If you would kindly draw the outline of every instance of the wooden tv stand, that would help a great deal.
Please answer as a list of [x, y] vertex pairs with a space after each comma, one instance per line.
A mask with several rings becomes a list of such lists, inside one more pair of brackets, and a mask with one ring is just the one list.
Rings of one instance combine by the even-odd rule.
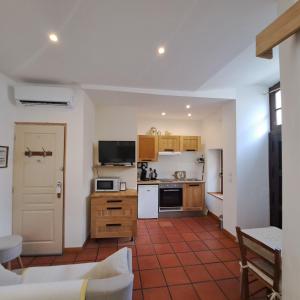
[[125, 191], [115, 192], [102, 192], [92, 193], [90, 197], [91, 199], [91, 238], [105, 238], [128, 237], [134, 238], [136, 236], [137, 228], [137, 190], [129, 189]]

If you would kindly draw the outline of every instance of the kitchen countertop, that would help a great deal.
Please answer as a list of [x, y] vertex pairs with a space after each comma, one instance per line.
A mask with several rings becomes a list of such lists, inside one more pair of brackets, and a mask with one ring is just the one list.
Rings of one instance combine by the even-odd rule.
[[157, 179], [159, 180], [152, 180], [144, 181], [138, 180], [137, 183], [139, 185], [151, 185], [167, 183], [205, 183], [205, 181], [199, 179], [187, 180], [179, 180], [173, 179], [175, 180], [170, 179], [170, 181], [168, 181]]

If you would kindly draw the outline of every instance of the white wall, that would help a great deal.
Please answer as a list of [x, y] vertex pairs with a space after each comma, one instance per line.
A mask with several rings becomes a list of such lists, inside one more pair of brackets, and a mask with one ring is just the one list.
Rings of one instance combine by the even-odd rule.
[[[215, 149], [223, 149], [223, 134], [222, 125], [223, 121], [222, 108], [210, 115], [204, 119], [202, 123], [203, 127], [203, 142], [205, 146], [206, 168], [206, 192], [216, 192], [217, 190], [215, 186], [213, 186], [215, 182], [215, 162], [213, 152], [214, 154]], [[223, 201], [206, 193], [206, 203], [208, 210], [212, 213], [217, 216], [221, 215], [223, 212]], [[226, 105], [226, 103], [223, 104]]]
[[[269, 194], [268, 171], [268, 134], [269, 124], [268, 97], [265, 93], [268, 87], [252, 86], [241, 88], [237, 90], [237, 101], [227, 101], [223, 106], [220, 112], [205, 119], [203, 124], [207, 162], [207, 168], [210, 168], [208, 151], [211, 149], [223, 149], [223, 180], [224, 184], [223, 199], [223, 206], [224, 228], [235, 235], [235, 227], [238, 225], [244, 228], [251, 227], [260, 227], [269, 225]], [[208, 196], [207, 203], [213, 213], [218, 214], [220, 210], [220, 204], [218, 200]]]
[[236, 151], [236, 101], [228, 101], [222, 108], [222, 114], [221, 137], [223, 153], [223, 184], [224, 182], [223, 191], [223, 227], [231, 233], [235, 235], [235, 227], [237, 224], [237, 194], [236, 171], [237, 166]]
[[[204, 119], [203, 123], [205, 150], [207, 160], [206, 169], [210, 168], [209, 163], [209, 151], [213, 149], [223, 149], [223, 201], [211, 196], [207, 195], [206, 199], [209, 208], [211, 212], [218, 216], [223, 213], [223, 225], [226, 230], [235, 235], [235, 227], [237, 224], [237, 196], [236, 173], [236, 166], [237, 162], [236, 157], [236, 100], [225, 101], [220, 110]], [[209, 188], [208, 184], [205, 188]]]
[[4, 76], [5, 75], [0, 74], [0, 146], [9, 146], [9, 155], [8, 168], [0, 168], [0, 236], [8, 235], [11, 234], [12, 228], [12, 187], [13, 153], [14, 128], [15, 108], [12, 102], [12, 90], [13, 82]]
[[266, 93], [269, 87], [250, 86], [237, 90], [236, 114], [237, 142], [237, 224], [243, 228], [263, 227], [269, 225], [269, 188], [268, 151], [269, 113], [269, 99]]
[[163, 135], [166, 130], [170, 132], [174, 135], [180, 135], [201, 136], [203, 133], [202, 122], [198, 120], [185, 120], [179, 119], [157, 118], [158, 119], [150, 118], [142, 118], [138, 117], [138, 134], [142, 135], [147, 133], [151, 127], [155, 127], [160, 130]]
[[[283, 111], [282, 137], [283, 141], [283, 209], [283, 300], [296, 300], [300, 299], [299, 279], [300, 261], [300, 248], [299, 229], [300, 223], [299, 214], [300, 210], [299, 191], [300, 176], [299, 174], [300, 164], [299, 160], [300, 146], [300, 140], [299, 136], [300, 128], [299, 118], [300, 114], [300, 103], [299, 99], [300, 91], [300, 34], [298, 33], [287, 40], [280, 45], [280, 58], [281, 80]], [[280, 0], [280, 13], [285, 10], [296, 1]]]
[[95, 107], [93, 102], [84, 94], [83, 121], [83, 166], [82, 164], [83, 172], [83, 194], [82, 196], [85, 202], [84, 210], [82, 211], [83, 217], [85, 220], [83, 231], [83, 236], [88, 236], [90, 227], [90, 201], [89, 196], [92, 190], [92, 184], [91, 180], [93, 177], [93, 148], [95, 133]]
[[[223, 145], [222, 129], [223, 115], [223, 110], [221, 109], [212, 114], [205, 118], [202, 123], [204, 135], [203, 138], [203, 143], [205, 144], [205, 148], [206, 154], [209, 149], [222, 149]], [[227, 102], [223, 104], [226, 105]]]
[[[87, 119], [87, 115], [91, 113], [91, 103], [85, 105], [85, 101], [88, 101], [87, 97], [82, 90], [77, 90], [75, 97], [75, 103], [74, 108], [42, 107], [31, 107], [17, 106], [16, 111], [16, 121], [21, 122], [42, 122], [63, 123], [67, 124], [66, 164], [65, 201], [65, 247], [78, 247], [82, 246], [87, 236], [86, 198], [89, 193], [88, 182], [92, 176], [89, 170], [92, 166], [91, 155], [89, 152], [92, 148], [91, 139], [87, 133], [92, 126], [89, 122], [93, 122]], [[94, 117], [91, 114], [91, 120]]]
[[[221, 192], [221, 182], [220, 178], [221, 166], [221, 149], [210, 149], [206, 151], [206, 192]], [[207, 193], [206, 198], [206, 203], [208, 210], [214, 214], [214, 215], [219, 216], [223, 213], [223, 200], [215, 197]]]
[[[268, 97], [265, 93], [268, 87], [252, 86], [237, 89], [237, 100], [224, 103], [221, 113], [220, 121], [216, 118], [204, 122], [206, 142], [206, 149], [217, 148], [223, 148], [224, 197], [223, 206], [224, 228], [234, 235], [237, 224], [243, 228], [252, 227], [261, 227], [269, 225], [269, 193], [268, 170], [268, 131], [269, 127]], [[212, 203], [211, 207], [216, 207], [217, 203]], [[210, 201], [217, 201], [210, 198]]]
[[[137, 137], [137, 116], [135, 107], [114, 106], [96, 105], [95, 124], [94, 156], [94, 163], [98, 163], [97, 148], [97, 144], [99, 140], [105, 140], [136, 141]], [[103, 167], [99, 169], [99, 176], [117, 176], [127, 183], [127, 188], [136, 188], [137, 178], [137, 168], [136, 167]]]

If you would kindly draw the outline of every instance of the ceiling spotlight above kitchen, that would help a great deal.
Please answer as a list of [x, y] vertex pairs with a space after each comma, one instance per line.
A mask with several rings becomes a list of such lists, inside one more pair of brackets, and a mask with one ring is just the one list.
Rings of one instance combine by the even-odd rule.
[[186, 109], [190, 109], [191, 105], [187, 104], [189, 105], [186, 105]]
[[49, 36], [48, 35], [50, 41], [56, 43], [58, 42], [58, 38], [57, 34], [53, 33], [50, 33]]
[[188, 113], [188, 117], [191, 117], [193, 115], [190, 113]]
[[161, 46], [162, 47], [159, 47], [157, 51], [159, 55], [161, 55], [165, 54], [165, 47]]
[[162, 112], [161, 115], [164, 116], [166, 115], [166, 112]]

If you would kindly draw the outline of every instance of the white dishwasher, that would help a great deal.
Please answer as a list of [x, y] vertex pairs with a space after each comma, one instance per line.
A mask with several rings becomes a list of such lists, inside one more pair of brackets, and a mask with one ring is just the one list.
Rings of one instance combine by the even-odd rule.
[[149, 218], [158, 218], [158, 185], [154, 185], [147, 184], [143, 185], [138, 185], [138, 218], [146, 219]]

